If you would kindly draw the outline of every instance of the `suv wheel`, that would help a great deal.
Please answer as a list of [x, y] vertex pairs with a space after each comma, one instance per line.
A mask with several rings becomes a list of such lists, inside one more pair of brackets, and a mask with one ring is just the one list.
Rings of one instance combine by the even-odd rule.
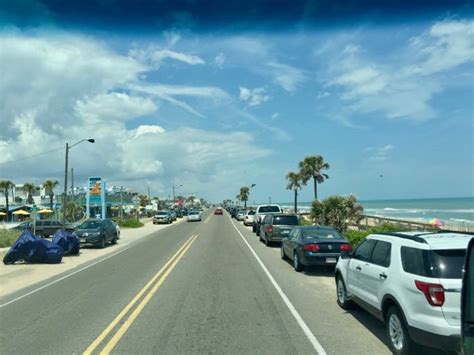
[[343, 280], [341, 276], [338, 276], [336, 280], [337, 296], [337, 302], [338, 304], [341, 308], [346, 310], [352, 308], [353, 304], [347, 297], [347, 293], [345, 285]]
[[297, 253], [295, 250], [293, 260], [293, 266], [295, 270], [295, 271], [299, 272], [303, 270], [303, 265], [299, 262], [299, 258]]
[[387, 312], [386, 319], [386, 323], [387, 333], [389, 341], [389, 347], [393, 353], [399, 355], [403, 355], [412, 353], [413, 343], [409, 337], [406, 324], [403, 316], [400, 310], [396, 306], [391, 306]]

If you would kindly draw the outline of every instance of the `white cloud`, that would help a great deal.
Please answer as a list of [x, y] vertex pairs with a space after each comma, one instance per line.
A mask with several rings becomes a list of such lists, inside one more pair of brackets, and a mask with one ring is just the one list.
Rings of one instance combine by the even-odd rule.
[[242, 101], [246, 102], [250, 106], [257, 106], [269, 100], [270, 96], [266, 94], [266, 90], [262, 87], [258, 88], [250, 89], [243, 87], [239, 87], [240, 92], [239, 96]]
[[388, 159], [390, 152], [396, 147], [392, 144], [388, 144], [377, 148], [371, 147], [366, 148], [365, 150], [369, 152], [373, 152], [369, 158], [370, 161], [374, 161], [378, 162], [385, 161]]
[[144, 135], [149, 134], [157, 134], [164, 133], [165, 131], [165, 129], [160, 126], [154, 125], [139, 125], [141, 126], [137, 127], [134, 137], [137, 138]]
[[215, 64], [220, 68], [222, 68], [224, 63], [226, 59], [226, 57], [224, 53], [220, 52], [214, 59]]
[[417, 121], [432, 119], [438, 116], [433, 99], [434, 95], [440, 93], [449, 83], [443, 84], [443, 73], [474, 60], [474, 42], [472, 42], [474, 21], [442, 21], [434, 24], [428, 31], [411, 39], [391, 61], [389, 52], [382, 60], [378, 61], [352, 42], [334, 57], [328, 75], [326, 86], [336, 90], [335, 92], [345, 103], [345, 112], [353, 115], [362, 114], [376, 114], [389, 119], [407, 119]]
[[284, 64], [277, 62], [271, 62], [267, 64], [272, 73], [274, 78], [274, 82], [280, 86], [288, 92], [293, 92], [307, 79], [303, 71], [299, 69], [286, 64]]
[[135, 48], [129, 51], [129, 56], [135, 58], [141, 62], [150, 64], [154, 66], [155, 68], [159, 68], [163, 61], [170, 59], [182, 62], [191, 65], [196, 65], [205, 64], [204, 60], [198, 56], [175, 51], [170, 49], [158, 49], [154, 46], [150, 46], [146, 49], [140, 48]]

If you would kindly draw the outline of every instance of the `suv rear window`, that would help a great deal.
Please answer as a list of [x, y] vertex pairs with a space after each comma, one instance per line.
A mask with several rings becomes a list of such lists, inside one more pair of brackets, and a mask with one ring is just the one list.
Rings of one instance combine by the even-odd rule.
[[401, 250], [402, 265], [405, 272], [427, 277], [435, 277], [447, 279], [461, 279], [464, 260], [466, 251], [464, 249], [444, 250], [425, 250], [408, 247], [402, 247]]
[[259, 213], [277, 212], [281, 212], [279, 207], [277, 206], [261, 206], [259, 209]]
[[296, 216], [274, 216], [273, 220], [273, 224], [278, 225], [298, 225], [298, 217]]

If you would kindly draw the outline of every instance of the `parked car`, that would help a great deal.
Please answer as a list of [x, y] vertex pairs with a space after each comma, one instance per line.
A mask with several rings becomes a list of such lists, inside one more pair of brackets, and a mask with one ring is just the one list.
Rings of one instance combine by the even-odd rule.
[[283, 212], [282, 208], [278, 205], [273, 204], [270, 204], [266, 205], [261, 205], [257, 206], [255, 213], [254, 220], [252, 228], [252, 231], [258, 235], [260, 231], [260, 225], [263, 220], [265, 214], [272, 213], [283, 213]]
[[107, 243], [116, 244], [119, 237], [117, 231], [116, 226], [111, 220], [107, 219], [99, 220], [101, 219], [90, 219], [83, 222], [77, 229], [76, 234], [80, 239], [80, 244], [91, 244], [99, 247], [104, 248]]
[[64, 228], [68, 231], [72, 231], [76, 230], [74, 225], [66, 224], [65, 228], [61, 221], [55, 220], [37, 220], [34, 224], [33, 221], [25, 221], [14, 227], [11, 229], [23, 231], [27, 229], [32, 232], [35, 231], [35, 235], [44, 238], [52, 236], [58, 230]]
[[390, 348], [394, 354], [408, 354], [412, 352], [414, 343], [429, 347], [452, 351], [458, 351], [460, 344], [460, 310], [462, 279], [462, 272], [467, 246], [472, 236], [460, 233], [434, 233], [405, 232], [401, 233], [381, 233], [369, 235], [352, 253], [342, 256], [337, 264], [335, 275], [337, 291], [337, 303], [344, 309], [350, 308], [355, 302], [385, 323]]
[[463, 277], [463, 281], [461, 299], [461, 338], [462, 350], [465, 355], [474, 354], [474, 276], [474, 238], [472, 238], [468, 246], [466, 254]]
[[249, 210], [244, 217], [243, 222], [244, 225], [247, 226], [253, 225], [255, 213], [255, 211], [251, 210]]
[[27, 230], [32, 231], [33, 229], [33, 223], [30, 221], [25, 221], [9, 229], [14, 230], [22, 231]]
[[171, 214], [167, 211], [164, 210], [162, 211], [157, 212], [153, 218], [153, 224], [168, 224], [172, 223], [172, 219]]
[[323, 226], [300, 226], [295, 228], [289, 233], [288, 237], [282, 239], [281, 250], [281, 258], [292, 260], [295, 271], [302, 271], [306, 266], [321, 265], [335, 265], [343, 252], [352, 250], [352, 246], [338, 231], [331, 227]]
[[201, 221], [201, 215], [199, 211], [195, 210], [191, 210], [188, 212], [187, 221], [188, 222], [197, 221]]
[[260, 230], [259, 239], [265, 243], [265, 245], [270, 246], [274, 242], [281, 242], [283, 238], [288, 237], [290, 232], [299, 224], [299, 220], [297, 215], [293, 214], [285, 214], [281, 213], [279, 214], [270, 214], [266, 215], [261, 225]]
[[223, 211], [222, 208], [216, 208], [214, 212], [215, 215], [223, 215]]
[[171, 221], [176, 221], [177, 219], [177, 215], [175, 211], [173, 210], [169, 211], [169, 212], [171, 219]]
[[236, 207], [231, 207], [229, 212], [231, 216], [231, 218], [236, 218], [237, 212], [238, 212], [238, 208]]
[[183, 216], [183, 211], [180, 209], [179, 209], [175, 210], [175, 211], [177, 218], [182, 218]]
[[245, 215], [247, 211], [245, 210], [247, 209], [241, 209], [237, 211], [236, 215], [236, 219], [239, 221], [243, 221]]

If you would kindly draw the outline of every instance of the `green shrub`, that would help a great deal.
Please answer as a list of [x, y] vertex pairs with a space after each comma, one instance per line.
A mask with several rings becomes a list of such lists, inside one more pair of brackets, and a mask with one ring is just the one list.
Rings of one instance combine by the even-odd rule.
[[140, 221], [136, 219], [132, 218], [128, 218], [130, 219], [118, 219], [117, 221], [118, 225], [122, 228], [139, 228], [144, 226], [144, 224]]
[[317, 224], [322, 225], [331, 226], [342, 232], [346, 232], [350, 224], [358, 224], [363, 217], [363, 206], [357, 202], [357, 198], [353, 195], [347, 196], [331, 196], [322, 201], [315, 200], [312, 202], [311, 215], [312, 220]]
[[371, 234], [387, 232], [398, 232], [406, 230], [405, 228], [391, 224], [387, 223], [379, 226], [375, 226], [370, 228], [366, 230], [349, 230], [343, 235], [351, 242], [353, 246], [357, 246], [365, 237]]
[[9, 247], [14, 243], [21, 233], [21, 232], [16, 230], [12, 230], [0, 229], [0, 248]]

